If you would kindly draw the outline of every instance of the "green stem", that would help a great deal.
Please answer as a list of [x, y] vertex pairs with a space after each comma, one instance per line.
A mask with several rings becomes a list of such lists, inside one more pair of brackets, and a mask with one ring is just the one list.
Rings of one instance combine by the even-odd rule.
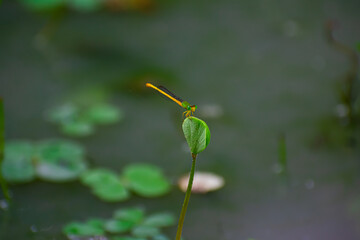
[[2, 165], [4, 157], [4, 153], [5, 139], [4, 134], [5, 136], [5, 122], [3, 101], [1, 97], [0, 100], [0, 184], [3, 191], [4, 197], [5, 195], [6, 200], [10, 201], [10, 198], [6, 182], [2, 175]]
[[192, 154], [192, 165], [189, 180], [187, 189], [181, 212], [179, 219], [178, 227], [176, 236], [176, 240], [180, 240], [181, 239], [182, 231], [183, 226], [186, 213], [190, 197], [192, 188], [195, 170], [195, 167], [197, 154]]

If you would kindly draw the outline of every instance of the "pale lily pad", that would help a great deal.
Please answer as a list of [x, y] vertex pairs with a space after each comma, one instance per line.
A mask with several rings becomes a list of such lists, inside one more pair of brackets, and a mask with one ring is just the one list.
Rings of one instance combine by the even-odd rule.
[[111, 233], [122, 233], [130, 231], [133, 227], [134, 227], [135, 223], [129, 221], [123, 220], [119, 220], [113, 219], [111, 220], [110, 220], [105, 223], [105, 227], [106, 231], [107, 231]]
[[136, 208], [129, 208], [125, 209], [122, 209], [115, 211], [114, 216], [115, 219], [119, 219], [129, 221], [135, 223], [139, 223], [143, 220], [144, 216], [144, 212], [142, 209]]
[[142, 225], [146, 226], [155, 227], [166, 227], [174, 225], [176, 223], [176, 219], [175, 218], [172, 214], [168, 213], [158, 213], [150, 216], [145, 219]]
[[[192, 188], [192, 192], [195, 193], [201, 193], [203, 194], [208, 192], [215, 191], [221, 188], [225, 185], [225, 181], [223, 177], [220, 176], [213, 173], [207, 172], [195, 172], [194, 177]], [[179, 188], [184, 192], [186, 192], [188, 184], [189, 178], [189, 174], [187, 174], [179, 179], [178, 184]]]
[[138, 226], [132, 229], [132, 234], [137, 237], [144, 237], [142, 238], [152, 237], [160, 234], [160, 230], [159, 229], [155, 227], [145, 226]]
[[76, 179], [87, 168], [86, 163], [84, 159], [84, 151], [82, 147], [75, 143], [61, 140], [51, 140], [44, 142], [40, 143], [38, 149], [36, 157], [36, 171], [38, 176], [43, 179], [51, 181], [67, 181]]
[[34, 148], [32, 144], [28, 142], [16, 141], [18, 142], [11, 142], [6, 144], [5, 149], [5, 153], [4, 161], [2, 167], [2, 172], [3, 176], [7, 181], [16, 183], [27, 182], [32, 181], [35, 177], [35, 169], [33, 166], [32, 161], [34, 152]]
[[118, 121], [122, 118], [122, 114], [120, 110], [117, 108], [107, 104], [101, 104], [90, 107], [84, 117], [89, 121], [98, 124], [109, 124], [114, 123]]
[[104, 234], [104, 230], [103, 227], [93, 223], [93, 222], [82, 223], [78, 222], [72, 222], [68, 224], [63, 228], [64, 235], [65, 234], [69, 236], [73, 235], [78, 236], [97, 236], [102, 235]]
[[123, 175], [124, 179], [127, 183], [129, 188], [139, 195], [146, 197], [155, 197], [163, 195], [169, 192], [170, 188], [170, 184], [161, 171], [158, 167], [152, 165], [144, 164], [136, 164], [128, 166], [124, 169]]

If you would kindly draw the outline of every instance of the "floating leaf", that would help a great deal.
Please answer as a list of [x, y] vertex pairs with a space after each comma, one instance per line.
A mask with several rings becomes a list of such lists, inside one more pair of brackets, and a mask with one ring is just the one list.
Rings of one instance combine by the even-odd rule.
[[138, 226], [134, 228], [133, 227], [132, 234], [137, 237], [141, 237], [145, 238], [155, 236], [160, 234], [160, 230], [159, 229], [155, 227], [145, 226]]
[[106, 231], [110, 232], [111, 233], [122, 233], [126, 232], [130, 230], [134, 227], [135, 224], [132, 222], [124, 220], [117, 220], [113, 219], [111, 220], [110, 220], [105, 223], [105, 227]]
[[61, 129], [64, 134], [75, 137], [83, 137], [88, 136], [94, 133], [94, 127], [91, 123], [86, 121], [74, 120], [75, 121], [70, 121], [62, 124], [62, 125]]
[[114, 216], [115, 219], [119, 219], [129, 221], [134, 223], [138, 223], [142, 221], [144, 217], [144, 212], [142, 209], [136, 208], [128, 208], [126, 209], [122, 209], [115, 211]]
[[109, 124], [114, 123], [120, 120], [122, 116], [122, 114], [119, 109], [110, 105], [106, 104], [101, 104], [90, 107], [85, 115], [85, 118], [89, 121], [98, 124]]
[[60, 123], [64, 123], [72, 121], [74, 121], [75, 118], [78, 113], [79, 110], [78, 107], [71, 103], [67, 103], [50, 110], [46, 115], [48, 120], [54, 122]]
[[[195, 172], [194, 177], [192, 188], [191, 192], [196, 193], [206, 193], [211, 191], [215, 191], [223, 187], [225, 183], [224, 178], [215, 174], [207, 172]], [[186, 192], [188, 185], [189, 178], [189, 174], [187, 174], [179, 179], [178, 184], [179, 188], [184, 192]]]
[[63, 228], [63, 230], [64, 234], [68, 235], [85, 236], [95, 236], [102, 235], [105, 233], [104, 232], [103, 228], [100, 227], [95, 225], [92, 223], [86, 223], [72, 222], [68, 224]]
[[86, 185], [90, 186], [93, 190], [93, 193], [103, 200], [106, 201], [120, 201], [125, 200], [129, 197], [129, 193], [125, 187], [124, 187], [119, 178], [116, 174], [111, 171], [104, 169], [95, 169], [93, 170], [89, 170], [83, 173], [81, 177], [81, 181]]
[[143, 164], [135, 164], [126, 167], [123, 172], [123, 176], [125, 180], [128, 184], [129, 188], [141, 196], [148, 197], [156, 197], [162, 195], [166, 193], [170, 190], [170, 184], [163, 175], [160, 169], [155, 166], [151, 165]]
[[35, 178], [35, 170], [32, 164], [32, 159], [34, 151], [33, 145], [27, 142], [17, 141], [18, 142], [13, 142], [6, 144], [5, 149], [5, 156], [4, 161], [2, 167], [2, 172], [3, 176], [7, 181], [20, 183], [21, 182], [29, 182]]
[[184, 121], [182, 126], [185, 137], [190, 148], [191, 153], [196, 154], [200, 153], [201, 152], [206, 148], [210, 141], [210, 132], [208, 127], [206, 123], [202, 120], [195, 117], [189, 117], [184, 120]]
[[150, 216], [145, 219], [142, 225], [146, 226], [155, 227], [166, 227], [174, 225], [176, 221], [175, 217], [172, 214], [168, 213], [158, 213]]
[[36, 171], [38, 176], [46, 180], [55, 181], [64, 181], [73, 180], [77, 178], [86, 168], [86, 164], [84, 158], [84, 151], [80, 145], [71, 142], [60, 140], [51, 140], [40, 143], [37, 153], [36, 162]]
[[81, 175], [81, 180], [83, 184], [93, 187], [97, 187], [98, 186], [100, 187], [107, 184], [109, 182], [113, 182], [118, 180], [118, 178], [115, 173], [109, 170], [105, 169], [90, 169], [92, 170], [88, 170]]

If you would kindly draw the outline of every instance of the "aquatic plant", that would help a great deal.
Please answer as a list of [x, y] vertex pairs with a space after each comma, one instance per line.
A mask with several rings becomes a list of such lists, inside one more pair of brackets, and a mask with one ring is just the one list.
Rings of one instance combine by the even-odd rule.
[[52, 109], [47, 112], [46, 116], [49, 121], [59, 125], [62, 132], [67, 135], [75, 137], [83, 137], [88, 136], [94, 133], [96, 125], [104, 125], [113, 124], [119, 121], [123, 118], [123, 114], [121, 110], [107, 103], [102, 102], [98, 102], [85, 104], [78, 104], [74, 102], [69, 102], [58, 106]]
[[162, 196], [170, 191], [170, 184], [163, 174], [160, 168], [153, 165], [137, 163], [129, 165], [124, 168], [121, 175], [118, 175], [113, 171], [106, 169], [91, 169], [83, 173], [81, 177], [82, 183], [90, 187], [93, 193], [102, 200], [111, 202], [120, 201], [124, 201], [130, 197], [130, 191], [140, 196], [149, 198]]
[[63, 227], [63, 233], [71, 239], [74, 236], [111, 236], [110, 239], [119, 240], [145, 240], [150, 238], [154, 240], [169, 240], [166, 236], [161, 233], [161, 229], [167, 227], [175, 225], [175, 218], [171, 213], [165, 212], [154, 213], [148, 216], [145, 215], [145, 211], [141, 208], [128, 208], [116, 210], [113, 214], [113, 217], [109, 219], [92, 218], [84, 222], [70, 222]]
[[80, 145], [74, 142], [58, 139], [51, 140], [46, 140], [38, 142], [26, 141], [16, 141], [8, 142], [5, 146], [5, 156], [2, 168], [2, 174], [7, 181], [14, 183], [18, 183], [29, 182], [33, 180], [37, 177], [46, 181], [59, 182], [74, 180], [78, 178], [82, 172], [87, 169], [87, 164], [85, 160], [85, 151]]
[[189, 203], [191, 192], [194, 176], [195, 170], [196, 160], [198, 153], [202, 152], [208, 145], [210, 141], [210, 131], [206, 123], [202, 120], [195, 117], [187, 117], [183, 122], [182, 126], [185, 137], [190, 149], [192, 158], [192, 163], [187, 190], [186, 193], [179, 219], [178, 227], [176, 235], [176, 240], [181, 240], [182, 230], [183, 226], [187, 209]]
[[[3, 102], [2, 98], [0, 98], [0, 170], [2, 169], [3, 165], [5, 146], [5, 136], [4, 138], [5, 132], [5, 118]], [[4, 195], [7, 200], [11, 199], [10, 198], [8, 190], [7, 184], [3, 176], [2, 171], [0, 171], [0, 184]], [[1, 0], [0, 2], [1, 4]]]

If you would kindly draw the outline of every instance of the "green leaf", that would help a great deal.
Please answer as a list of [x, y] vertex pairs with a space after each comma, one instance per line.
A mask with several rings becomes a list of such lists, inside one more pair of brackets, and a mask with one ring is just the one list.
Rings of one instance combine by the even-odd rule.
[[184, 134], [190, 149], [191, 153], [196, 154], [197, 154], [203, 151], [208, 145], [210, 141], [210, 131], [206, 123], [202, 120], [195, 117], [189, 117], [184, 120], [184, 121], [182, 126]]
[[87, 167], [84, 158], [84, 151], [81, 146], [75, 143], [62, 140], [48, 140], [50, 141], [45, 141], [39, 144], [36, 159], [36, 172], [39, 177], [46, 180], [53, 181], [67, 181], [76, 179]]
[[94, 127], [90, 122], [78, 120], [73, 120], [75, 121], [70, 121], [62, 124], [61, 127], [61, 131], [65, 134], [75, 137], [83, 137], [88, 136], [94, 133]]
[[155, 236], [160, 234], [160, 230], [159, 229], [155, 227], [143, 226], [138, 226], [134, 228], [133, 227], [132, 234], [137, 237], [141, 237], [145, 238]]
[[60, 7], [64, 5], [64, 0], [21, 0], [22, 3], [30, 9], [33, 10], [51, 10]]
[[109, 183], [115, 182], [119, 180], [117, 175], [113, 172], [109, 170], [105, 169], [90, 169], [92, 170], [88, 170], [81, 175], [81, 179], [82, 183], [91, 187], [100, 187]]
[[56, 107], [52, 109], [48, 112], [46, 114], [47, 119], [52, 122], [60, 123], [64, 123], [72, 121], [75, 119], [79, 111], [78, 107], [72, 103], [67, 103], [60, 106]]
[[94, 169], [86, 171], [82, 174], [81, 179], [82, 183], [89, 186], [93, 189], [93, 193], [103, 200], [106, 201], [120, 201], [125, 200], [129, 197], [129, 193], [125, 187], [124, 187], [119, 178], [115, 173], [109, 170], [103, 169]]
[[104, 235], [104, 231], [103, 228], [93, 224], [92, 222], [84, 223], [76, 222], [72, 222], [68, 224], [63, 228], [63, 233], [69, 236], [75, 235], [76, 236], [95, 236]]
[[127, 183], [129, 188], [139, 195], [146, 197], [155, 197], [163, 195], [169, 192], [170, 188], [170, 184], [166, 178], [163, 175], [160, 169], [155, 166], [146, 164], [136, 164], [128, 166], [124, 169], [123, 175], [124, 179]]
[[122, 233], [130, 231], [133, 227], [134, 227], [135, 223], [129, 221], [123, 220], [117, 220], [113, 219], [111, 220], [110, 220], [105, 223], [105, 227], [106, 231], [107, 231], [111, 233]]
[[93, 188], [93, 193], [98, 196], [101, 200], [112, 202], [123, 201], [129, 198], [129, 193], [125, 187], [123, 186], [119, 180], [112, 182], [108, 182], [106, 185], [102, 186], [97, 186]]
[[129, 221], [135, 223], [139, 223], [143, 220], [144, 216], [144, 212], [142, 209], [136, 208], [129, 208], [125, 209], [122, 209], [115, 211], [114, 216], [115, 219], [119, 219]]
[[145, 219], [142, 225], [146, 226], [155, 227], [166, 227], [174, 225], [176, 223], [176, 219], [175, 218], [172, 214], [168, 213], [157, 213], [159, 214], [154, 214], [150, 216]]
[[91, 122], [98, 124], [109, 124], [117, 122], [122, 118], [122, 112], [117, 108], [107, 104], [99, 104], [89, 108], [87, 112], [85, 113], [84, 118]]
[[32, 163], [32, 159], [34, 151], [33, 145], [28, 142], [22, 141], [15, 141], [6, 144], [5, 149], [5, 156], [4, 161], [2, 167], [2, 172], [3, 176], [7, 181], [16, 183], [27, 182], [32, 181], [35, 177], [35, 170]]

